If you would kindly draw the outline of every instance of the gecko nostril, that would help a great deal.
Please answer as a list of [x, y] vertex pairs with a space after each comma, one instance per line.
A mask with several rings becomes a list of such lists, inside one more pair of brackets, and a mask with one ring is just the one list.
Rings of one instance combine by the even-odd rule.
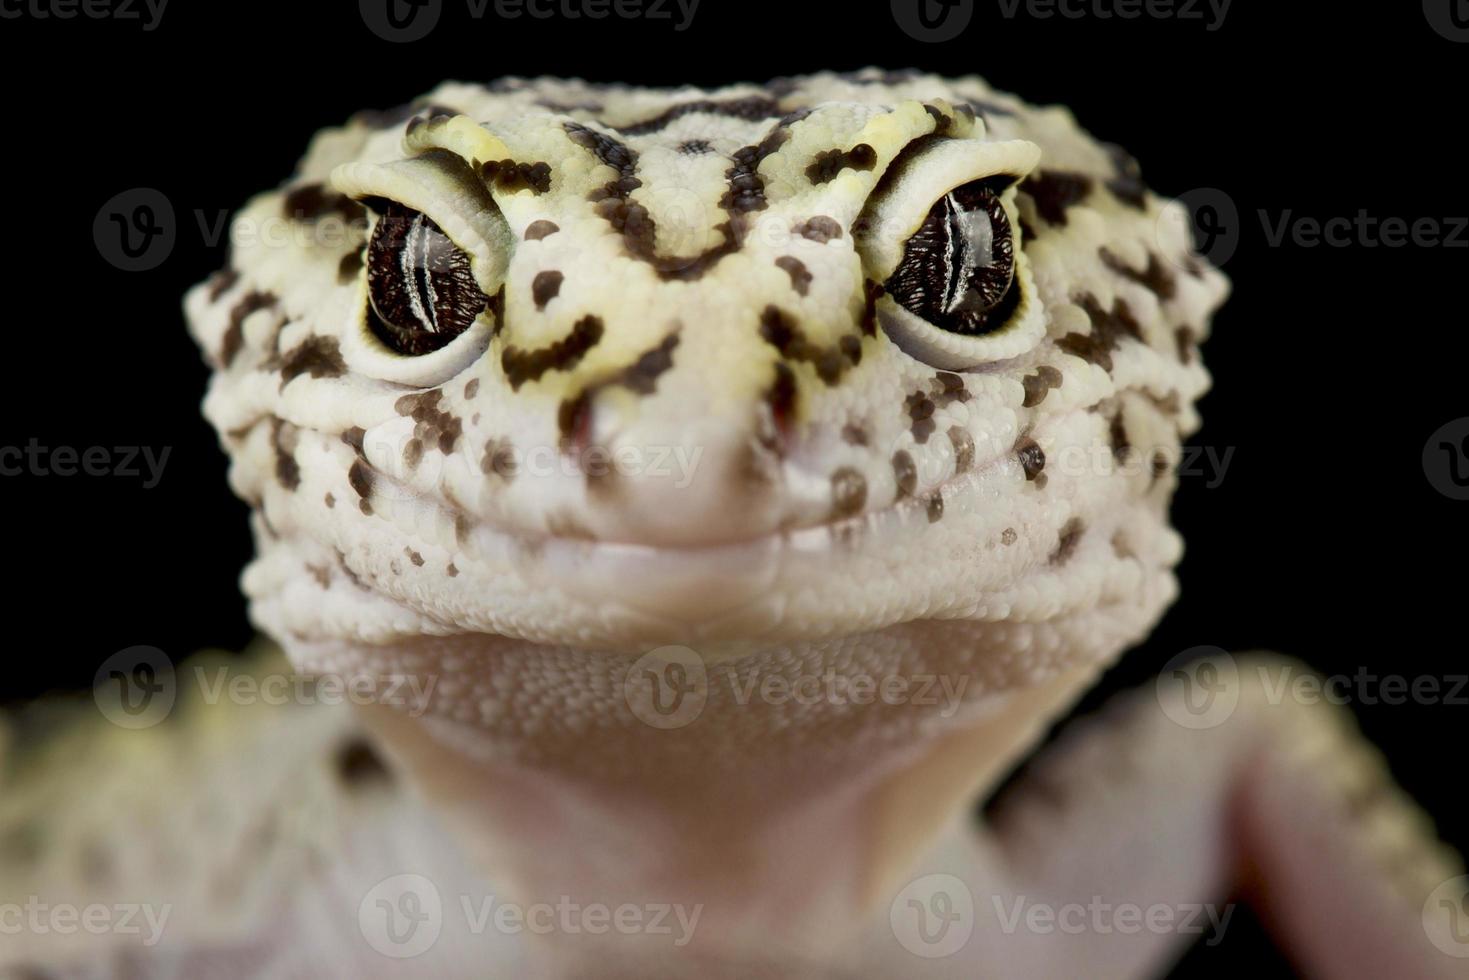
[[336, 772], [343, 784], [356, 791], [374, 784], [390, 784], [394, 781], [391, 772], [376, 750], [365, 739], [355, 738], [339, 746], [333, 761]]

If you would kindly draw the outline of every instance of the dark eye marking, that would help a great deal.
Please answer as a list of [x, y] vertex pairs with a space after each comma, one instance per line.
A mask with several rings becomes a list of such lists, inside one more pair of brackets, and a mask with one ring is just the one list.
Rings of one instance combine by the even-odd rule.
[[368, 249], [369, 324], [380, 339], [392, 349], [406, 355], [421, 355], [440, 349], [469, 328], [489, 302], [472, 275], [470, 257], [456, 246], [427, 215], [391, 201], [375, 227]]
[[1015, 287], [1015, 246], [1013, 230], [997, 193], [988, 181], [978, 181], [956, 188], [939, 200], [906, 244], [902, 261], [884, 286], [899, 304], [936, 326], [955, 333], [977, 335], [993, 332], [1006, 324], [1019, 301], [1019, 291]]

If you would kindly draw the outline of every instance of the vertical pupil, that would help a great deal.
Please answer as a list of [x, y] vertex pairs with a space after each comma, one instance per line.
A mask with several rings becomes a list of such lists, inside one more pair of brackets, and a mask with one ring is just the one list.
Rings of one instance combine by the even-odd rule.
[[886, 286], [897, 302], [941, 328], [959, 333], [975, 335], [990, 332], [1003, 326], [1017, 299], [1013, 294], [1015, 263], [1014, 242], [1008, 217], [996, 192], [981, 180], [954, 189], [938, 201], [905, 245], [904, 258]]
[[369, 325], [388, 346], [404, 354], [422, 354], [438, 349], [469, 328], [488, 302], [473, 276], [469, 256], [456, 246], [432, 219], [422, 213], [392, 202], [374, 229], [368, 255]]

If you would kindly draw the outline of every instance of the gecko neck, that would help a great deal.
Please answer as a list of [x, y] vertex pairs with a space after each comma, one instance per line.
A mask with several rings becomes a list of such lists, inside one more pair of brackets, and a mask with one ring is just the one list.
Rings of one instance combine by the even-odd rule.
[[655, 723], [626, 680], [649, 663], [634, 657], [554, 649], [482, 636], [415, 639], [394, 647], [333, 651], [330, 670], [347, 675], [407, 673], [432, 696], [422, 705], [372, 705], [360, 709], [398, 768], [441, 816], [488, 879], [518, 902], [699, 907], [698, 941], [706, 951], [763, 948], [801, 957], [829, 957], [900, 889], [915, 860], [971, 819], [972, 806], [1044, 732], [1046, 724], [1095, 679], [1096, 666], [1084, 663], [1012, 684], [974, 630], [917, 624], [828, 644], [790, 647], [703, 667], [697, 714]]

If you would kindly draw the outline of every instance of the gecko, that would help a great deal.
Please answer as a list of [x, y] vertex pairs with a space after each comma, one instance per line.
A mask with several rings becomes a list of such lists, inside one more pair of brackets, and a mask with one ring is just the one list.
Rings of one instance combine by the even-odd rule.
[[[249, 507], [257, 554], [241, 578], [255, 625], [277, 645], [237, 671], [354, 683], [364, 695], [348, 707], [181, 699], [168, 723], [138, 733], [78, 724], [40, 751], [0, 750], [0, 901], [134, 903], [166, 920], [155, 932], [10, 930], [0, 966], [58, 976], [875, 977], [1132, 978], [1162, 975], [1210, 921], [1219, 931], [1243, 895], [1303, 974], [1334, 979], [1465, 976], [1463, 947], [1444, 949], [1424, 923], [1463, 868], [1339, 707], [1271, 696], [1275, 655], [1242, 655], [1120, 699], [1031, 757], [1047, 732], [1174, 601], [1183, 542], [1168, 520], [1181, 443], [1200, 427], [1196, 403], [1211, 383], [1199, 352], [1229, 281], [1194, 250], [1182, 208], [1150, 192], [1133, 157], [1087, 133], [1064, 106], [1034, 106], [972, 78], [869, 69], [715, 88], [645, 88], [549, 78], [447, 84], [397, 111], [365, 112], [316, 136], [294, 175], [235, 215], [229, 266], [187, 295], [188, 326], [213, 372], [203, 409], [230, 460], [229, 486]], [[1228, 696], [1224, 715], [1193, 725], [1199, 694]]]

